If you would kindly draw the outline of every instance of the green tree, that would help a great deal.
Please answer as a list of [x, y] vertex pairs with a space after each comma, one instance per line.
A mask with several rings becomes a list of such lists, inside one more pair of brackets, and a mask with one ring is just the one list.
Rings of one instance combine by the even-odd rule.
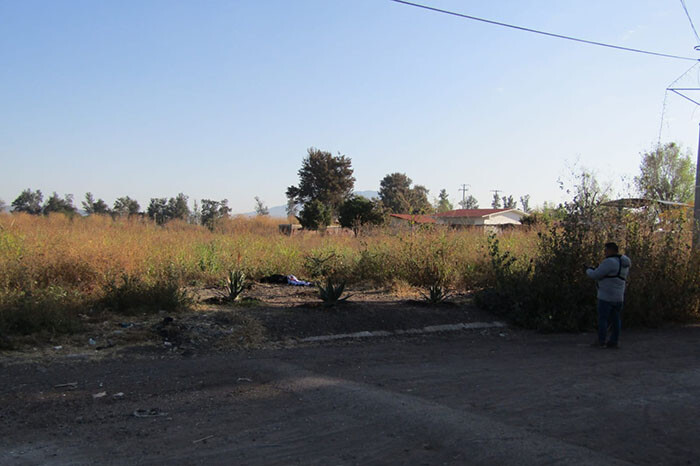
[[231, 210], [228, 206], [228, 200], [224, 199], [220, 201], [216, 201], [207, 199], [201, 199], [201, 223], [210, 229], [214, 228], [217, 221], [221, 219], [226, 218], [230, 215]]
[[42, 212], [43, 193], [39, 190], [33, 191], [30, 189], [26, 189], [11, 203], [12, 211], [17, 212], [23, 212], [35, 215], [41, 214]]
[[132, 199], [128, 196], [124, 196], [119, 198], [115, 200], [112, 211], [115, 214], [121, 216], [128, 216], [138, 214], [140, 210], [140, 205], [136, 200]]
[[168, 199], [164, 198], [152, 198], [147, 209], [147, 215], [151, 218], [155, 220], [157, 224], [161, 225], [171, 220], [178, 219], [187, 221], [190, 216], [190, 210], [188, 206], [188, 197], [182, 193], [179, 193], [176, 197]]
[[55, 192], [47, 199], [41, 211], [46, 215], [53, 213], [60, 213], [72, 215], [77, 211], [73, 203], [73, 197], [71, 194], [67, 194], [62, 198]]
[[406, 174], [400, 173], [393, 173], [385, 176], [380, 183], [379, 196], [386, 210], [390, 213], [410, 213], [411, 209], [411, 190], [412, 180]]
[[477, 199], [472, 195], [467, 195], [463, 200], [459, 202], [460, 207], [463, 209], [478, 209], [479, 205]]
[[381, 181], [380, 184], [379, 196], [384, 206], [389, 213], [414, 214], [424, 214], [434, 211], [428, 199], [428, 189], [421, 185], [417, 185], [411, 187], [412, 181], [406, 174], [400, 173], [394, 173], [386, 175]]
[[90, 215], [95, 214], [106, 214], [110, 213], [109, 206], [102, 199], [94, 200], [93, 194], [89, 192], [85, 194], [85, 199], [82, 203], [82, 207], [86, 214]]
[[453, 210], [453, 206], [449, 200], [449, 196], [446, 189], [442, 189], [439, 194], [437, 202], [435, 208], [435, 210], [439, 213], [445, 212]]
[[168, 202], [167, 198], [151, 198], [149, 205], [146, 212], [149, 218], [153, 219], [159, 225], [164, 224], [168, 219]]
[[362, 196], [353, 196], [342, 204], [339, 210], [339, 214], [338, 221], [342, 227], [352, 229], [356, 237], [364, 226], [371, 225], [380, 225], [383, 221], [383, 216], [378, 203], [366, 198]]
[[520, 197], [520, 202], [522, 207], [522, 211], [526, 213], [530, 213], [532, 211], [530, 207], [530, 196], [529, 194], [525, 194], [525, 195]]
[[268, 208], [262, 200], [257, 196], [253, 199], [255, 199], [255, 211], [257, 216], [269, 216], [269, 210]]
[[429, 190], [425, 186], [421, 185], [415, 185], [410, 192], [411, 214], [424, 214], [433, 213], [434, 209], [430, 202], [428, 198]]
[[501, 207], [501, 199], [498, 194], [498, 192], [494, 192], [494, 195], [492, 199], [491, 207], [494, 209], [502, 208]]
[[323, 204], [331, 212], [331, 216], [335, 216], [339, 207], [352, 193], [355, 180], [351, 166], [351, 159], [343, 155], [333, 156], [330, 152], [322, 151], [312, 147], [308, 149], [308, 155], [304, 158], [301, 168], [298, 172], [299, 178], [299, 186], [289, 186], [286, 192], [288, 200], [296, 205], [303, 205], [306, 210], [310, 201], [317, 201]]
[[306, 203], [297, 217], [300, 223], [304, 229], [313, 230], [325, 230], [332, 220], [332, 210], [325, 204], [318, 200], [313, 200]]
[[188, 220], [190, 215], [190, 210], [188, 204], [188, 196], [180, 192], [175, 198], [169, 198], [166, 210], [166, 215], [167, 221], [175, 219]]
[[641, 196], [649, 199], [687, 203], [693, 201], [695, 181], [695, 167], [688, 152], [682, 154], [680, 146], [672, 142], [662, 146], [660, 145], [654, 150], [642, 154], [642, 161], [640, 167], [640, 175], [635, 178], [635, 184]]
[[512, 195], [508, 195], [510, 196], [503, 196], [502, 201], [503, 199], [503, 208], [508, 209], [516, 209], [517, 207], [517, 202]]

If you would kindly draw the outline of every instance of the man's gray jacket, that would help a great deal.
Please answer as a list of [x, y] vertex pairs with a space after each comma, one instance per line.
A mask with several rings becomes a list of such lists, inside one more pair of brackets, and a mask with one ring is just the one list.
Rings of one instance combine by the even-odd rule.
[[588, 277], [598, 281], [598, 290], [597, 295], [598, 299], [615, 303], [619, 303], [624, 301], [624, 294], [627, 280], [631, 266], [631, 260], [626, 255], [607, 256], [596, 269], [590, 268], [586, 271]]

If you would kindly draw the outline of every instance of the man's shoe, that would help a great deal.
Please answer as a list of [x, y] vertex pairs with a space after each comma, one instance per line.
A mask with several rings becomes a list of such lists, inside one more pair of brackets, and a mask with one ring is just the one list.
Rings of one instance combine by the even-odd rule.
[[605, 348], [607, 347], [605, 343], [602, 343], [598, 341], [592, 342], [590, 346], [596, 348]]
[[619, 349], [619, 344], [616, 342], [608, 342], [605, 346], [606, 348], [611, 349]]

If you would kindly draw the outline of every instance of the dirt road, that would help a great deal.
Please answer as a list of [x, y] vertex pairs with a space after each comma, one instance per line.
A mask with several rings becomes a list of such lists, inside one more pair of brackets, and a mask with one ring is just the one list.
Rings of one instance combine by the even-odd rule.
[[4, 364], [0, 369], [0, 464], [531, 464], [699, 464], [700, 455], [700, 327], [626, 333], [620, 351], [588, 348], [592, 335], [542, 335], [521, 331], [483, 331], [249, 352], [218, 353], [184, 358], [157, 353], [133, 354], [106, 361], [65, 361], [48, 364]]

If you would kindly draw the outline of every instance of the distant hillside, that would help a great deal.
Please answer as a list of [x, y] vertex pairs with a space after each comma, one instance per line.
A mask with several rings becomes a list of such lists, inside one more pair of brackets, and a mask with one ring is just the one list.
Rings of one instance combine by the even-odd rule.
[[379, 196], [379, 192], [371, 190], [366, 190], [368, 191], [356, 191], [355, 193], [356, 195], [365, 197], [369, 199], [376, 198], [380, 197]]
[[[269, 213], [270, 217], [279, 218], [287, 218], [286, 205], [277, 206], [269, 207]], [[355, 194], [361, 196], [365, 197], [370, 199], [379, 197], [379, 192], [371, 190], [367, 190], [365, 191], [356, 191]], [[247, 212], [239, 215], [250, 216], [254, 216], [257, 214], [254, 212]]]

